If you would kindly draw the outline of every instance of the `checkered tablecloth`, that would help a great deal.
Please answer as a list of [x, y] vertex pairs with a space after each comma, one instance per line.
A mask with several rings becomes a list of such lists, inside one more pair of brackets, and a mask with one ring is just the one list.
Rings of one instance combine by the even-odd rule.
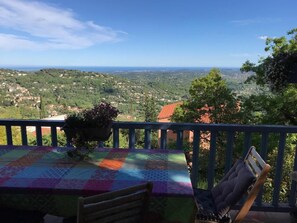
[[102, 193], [119, 189], [149, 181], [153, 182], [153, 190], [150, 211], [156, 211], [167, 219], [178, 222], [190, 222], [194, 212], [194, 206], [193, 192], [183, 151], [171, 150], [115, 149], [96, 149], [88, 161], [76, 161], [68, 157], [66, 153], [67, 148], [40, 147], [8, 146], [0, 146], [0, 190], [2, 195], [0, 199], [0, 205], [5, 206], [21, 206], [21, 208], [29, 207], [33, 209], [37, 209], [62, 216], [68, 216], [75, 215], [76, 211], [76, 200], [78, 196], [85, 196]]

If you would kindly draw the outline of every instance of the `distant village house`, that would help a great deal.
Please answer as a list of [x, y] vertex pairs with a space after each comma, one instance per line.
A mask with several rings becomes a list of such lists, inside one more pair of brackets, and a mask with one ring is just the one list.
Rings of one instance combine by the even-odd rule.
[[[182, 105], [182, 102], [177, 102], [175, 103], [174, 103], [163, 106], [157, 118], [158, 122], [171, 122], [171, 118], [173, 114], [176, 107]], [[177, 134], [173, 131], [171, 130], [167, 130], [167, 145], [170, 145], [170, 143], [175, 143], [177, 138]], [[183, 133], [183, 141], [186, 142], [193, 142], [193, 132], [188, 130], [185, 130]], [[208, 114], [206, 114], [201, 117], [202, 123], [210, 123], [210, 119]], [[158, 133], [158, 137], [159, 143], [160, 144], [161, 135], [161, 131], [159, 129]], [[209, 146], [204, 143], [203, 142], [204, 148], [208, 147]], [[204, 135], [206, 134], [203, 135], [207, 137], [209, 136]]]

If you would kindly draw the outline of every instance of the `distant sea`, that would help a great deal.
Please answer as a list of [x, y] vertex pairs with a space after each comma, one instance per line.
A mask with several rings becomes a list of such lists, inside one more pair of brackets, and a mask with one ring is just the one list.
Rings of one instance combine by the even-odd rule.
[[[119, 67], [113, 66], [115, 67], [101, 66], [50, 66], [43, 66], [45, 67], [39, 66], [4, 66], [3, 68], [11, 69], [15, 70], [24, 71], [37, 71], [43, 69], [52, 69], [50, 68], [58, 69], [77, 70], [89, 72], [98, 72], [107, 73], [138, 72], [142, 72], [161, 71], [168, 71], [166, 72], [175, 71], [208, 71], [213, 67]], [[219, 69], [237, 70], [240, 68], [227, 67], [224, 67]]]

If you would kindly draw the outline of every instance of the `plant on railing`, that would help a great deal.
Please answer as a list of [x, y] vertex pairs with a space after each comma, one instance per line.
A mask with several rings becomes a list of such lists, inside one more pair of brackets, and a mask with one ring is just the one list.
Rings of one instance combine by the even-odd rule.
[[65, 124], [69, 127], [80, 127], [78, 128], [85, 127], [102, 127], [110, 125], [110, 122], [115, 119], [118, 115], [119, 112], [117, 108], [116, 108], [110, 104], [105, 102], [102, 102], [97, 105], [96, 105], [91, 109], [87, 109], [80, 112], [68, 115], [65, 120]]
[[106, 102], [102, 102], [92, 108], [84, 110], [80, 112], [71, 114], [67, 116], [65, 120], [65, 124], [62, 129], [64, 130], [68, 140], [75, 146], [75, 149], [68, 152], [68, 155], [72, 157], [77, 157], [83, 159], [88, 156], [89, 153], [92, 152], [95, 146], [94, 141], [107, 141], [111, 134], [112, 121], [118, 116], [119, 112], [117, 108]]

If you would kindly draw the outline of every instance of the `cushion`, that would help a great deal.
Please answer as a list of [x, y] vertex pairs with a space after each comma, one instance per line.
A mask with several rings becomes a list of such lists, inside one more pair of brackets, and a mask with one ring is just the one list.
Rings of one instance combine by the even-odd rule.
[[252, 172], [248, 168], [243, 160], [238, 160], [217, 185], [211, 190], [212, 197], [215, 204], [217, 214], [222, 217], [229, 211], [231, 207], [237, 203], [243, 196], [250, 186], [254, 183], [256, 179]]

